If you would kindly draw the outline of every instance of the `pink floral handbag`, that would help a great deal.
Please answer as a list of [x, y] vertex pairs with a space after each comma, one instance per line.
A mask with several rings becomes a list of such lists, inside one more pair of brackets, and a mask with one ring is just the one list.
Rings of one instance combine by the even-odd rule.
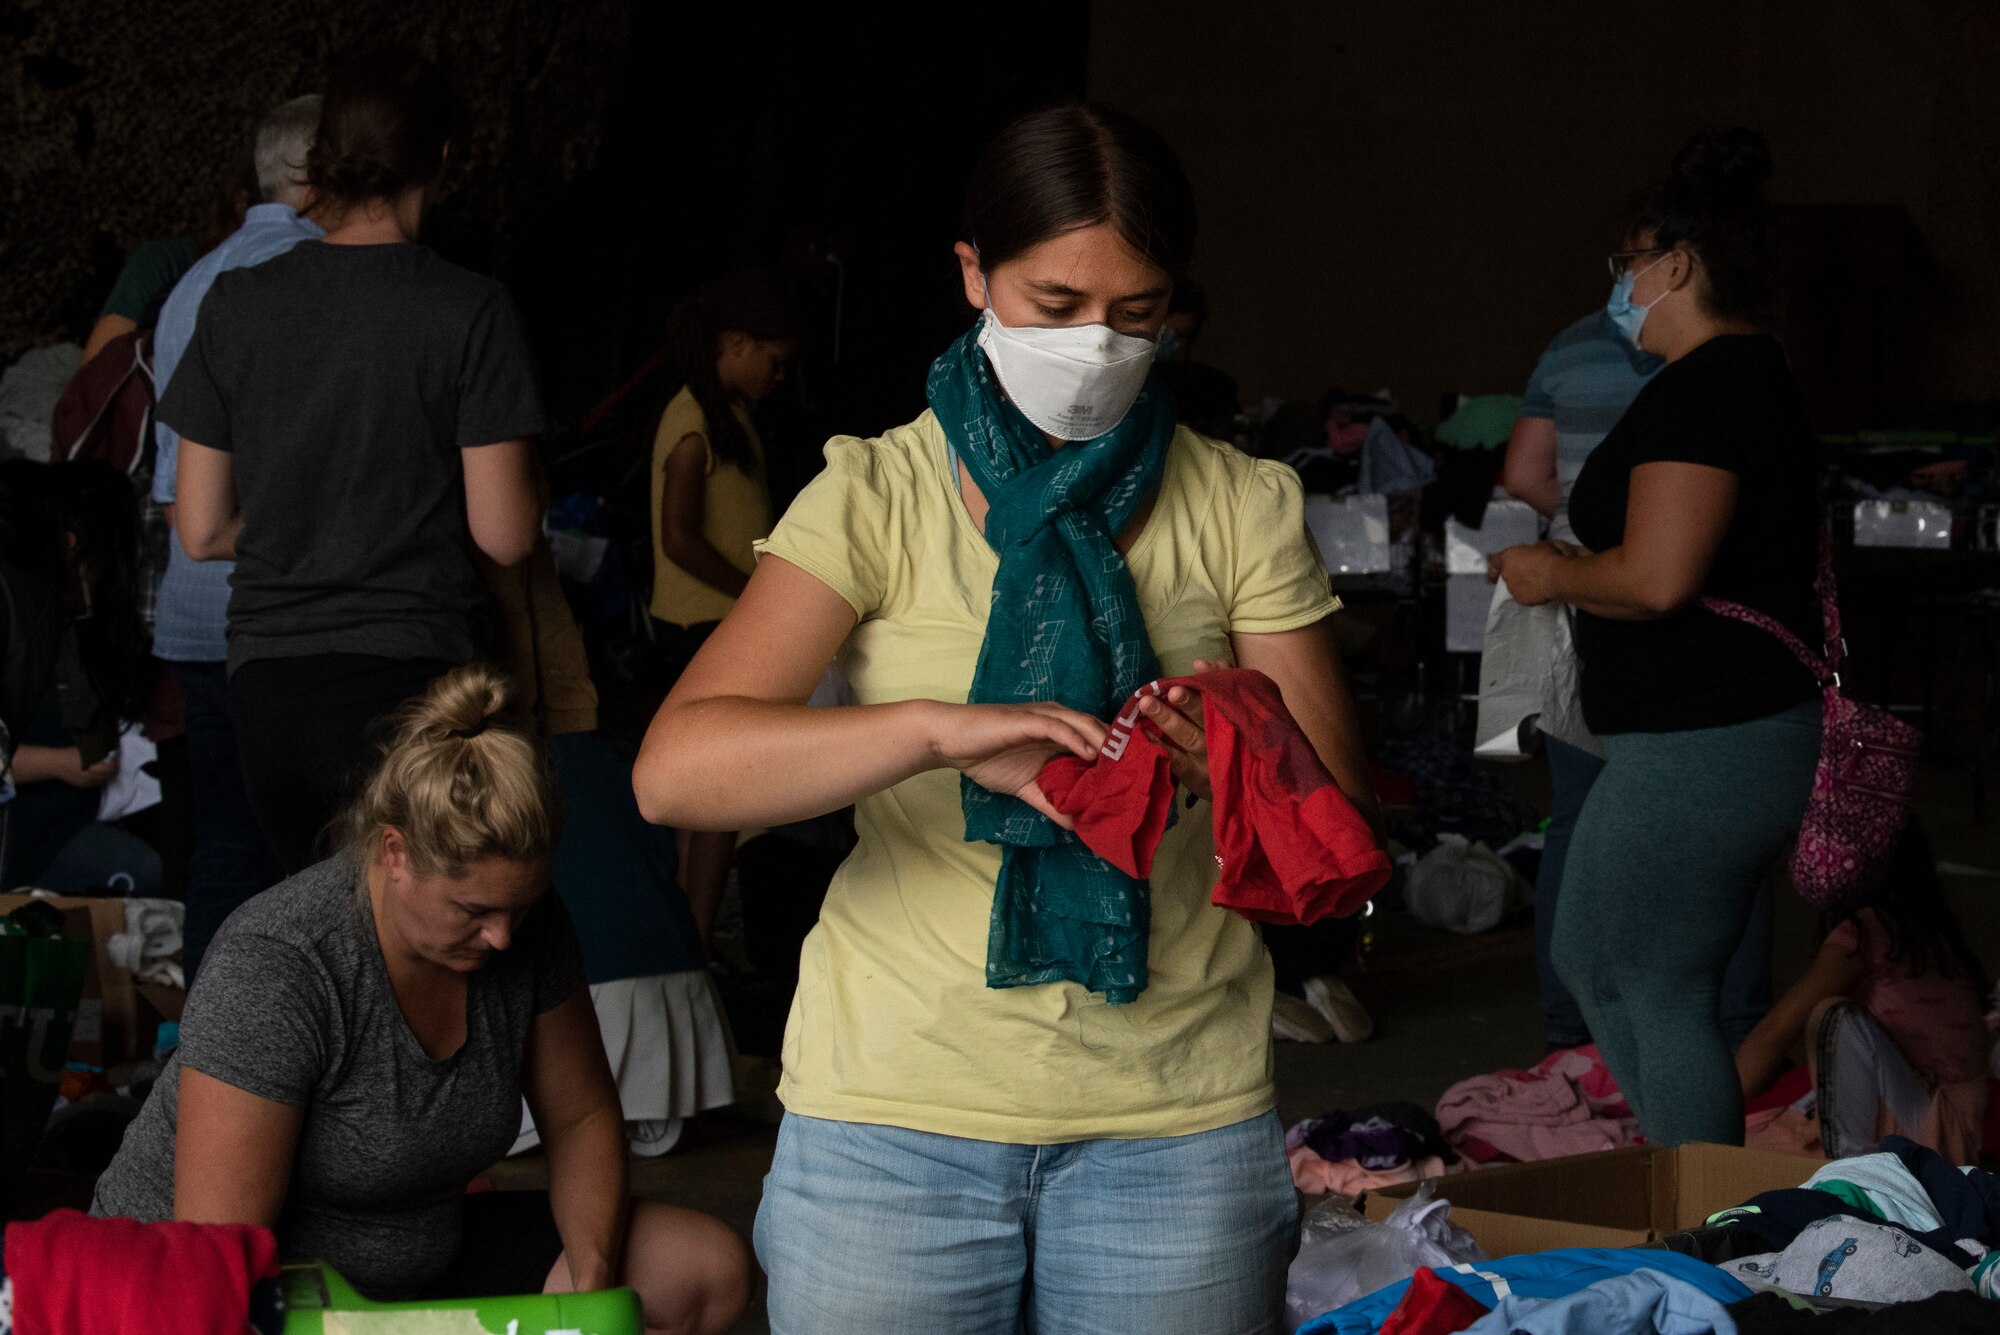
[[1817, 581], [1826, 640], [1825, 658], [1819, 657], [1775, 619], [1737, 603], [1705, 597], [1700, 604], [1710, 612], [1762, 629], [1780, 639], [1817, 679], [1824, 691], [1821, 755], [1789, 868], [1795, 887], [1806, 900], [1827, 911], [1850, 909], [1877, 886], [1908, 821], [1923, 733], [1883, 709], [1857, 703], [1840, 693], [1844, 649], [1830, 543], [1822, 534]]

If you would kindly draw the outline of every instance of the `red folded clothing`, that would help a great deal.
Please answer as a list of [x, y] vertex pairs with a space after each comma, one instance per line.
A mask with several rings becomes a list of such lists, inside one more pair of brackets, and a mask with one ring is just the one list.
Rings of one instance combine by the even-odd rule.
[[14, 1335], [137, 1335], [171, 1331], [178, 1335], [242, 1335], [247, 1328], [250, 1292], [256, 1281], [277, 1276], [276, 1242], [269, 1230], [244, 1225], [150, 1224], [120, 1218], [97, 1219], [72, 1210], [59, 1210], [36, 1222], [9, 1224], [5, 1234], [5, 1266], [14, 1291]]
[[1378, 1335], [1452, 1335], [1466, 1329], [1488, 1314], [1489, 1309], [1463, 1289], [1439, 1277], [1431, 1267], [1424, 1267], [1417, 1270], [1404, 1296], [1379, 1329]]
[[1367, 825], [1339, 789], [1283, 703], [1277, 684], [1260, 671], [1228, 669], [1150, 683], [1127, 701], [1098, 757], [1088, 762], [1066, 755], [1047, 762], [1038, 780], [1050, 803], [1075, 821], [1077, 835], [1094, 851], [1133, 877], [1147, 877], [1167, 822], [1175, 790], [1168, 747], [1139, 711], [1139, 700], [1184, 685], [1202, 700], [1213, 802], [1213, 825], [1220, 875], [1212, 902], [1256, 921], [1302, 925], [1356, 911], [1388, 881], [1392, 867]]

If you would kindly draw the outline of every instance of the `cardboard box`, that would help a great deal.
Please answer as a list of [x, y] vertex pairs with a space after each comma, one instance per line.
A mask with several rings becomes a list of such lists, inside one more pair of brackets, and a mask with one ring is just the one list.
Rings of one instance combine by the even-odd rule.
[[[110, 937], [126, 930], [126, 900], [120, 898], [38, 897], [64, 915], [66, 935], [92, 944], [86, 965], [83, 990], [69, 1052], [69, 1060], [107, 1067], [151, 1056], [159, 1021], [179, 1018], [185, 994], [179, 989], [138, 983], [132, 974], [110, 962], [104, 945]], [[22, 894], [0, 894], [0, 917], [35, 898]]]
[[[1493, 1258], [1570, 1247], [1626, 1247], [1642, 1244], [1703, 1223], [1710, 1215], [1735, 1206], [1762, 1192], [1800, 1186], [1824, 1162], [1814, 1158], [1708, 1144], [1689, 1144], [1673, 1150], [1641, 1146], [1540, 1162], [1477, 1169], [1436, 1179], [1438, 1195], [1451, 1202], [1451, 1222], [1467, 1230]], [[1383, 1220], [1418, 1187], [1412, 1183], [1370, 1191], [1363, 1210], [1368, 1219]]]

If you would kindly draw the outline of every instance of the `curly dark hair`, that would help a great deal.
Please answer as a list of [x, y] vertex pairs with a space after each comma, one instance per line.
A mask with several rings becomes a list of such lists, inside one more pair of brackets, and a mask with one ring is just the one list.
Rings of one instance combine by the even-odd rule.
[[1972, 950], [1951, 907], [1937, 871], [1932, 845], [1922, 826], [1913, 817], [1877, 890], [1866, 904], [1886, 932], [1889, 947], [1886, 957], [1916, 975], [1932, 974], [1969, 981], [1983, 999], [1990, 990], [1990, 978], [1981, 960]]
[[1695, 255], [1706, 277], [1704, 306], [1712, 315], [1769, 325], [1775, 320], [1779, 294], [1778, 248], [1775, 216], [1763, 192], [1774, 168], [1768, 142], [1759, 131], [1740, 127], [1699, 133], [1680, 148], [1665, 179], [1646, 198], [1635, 224], [1638, 230], [1651, 233], [1651, 245], [1665, 249], [1684, 247]]

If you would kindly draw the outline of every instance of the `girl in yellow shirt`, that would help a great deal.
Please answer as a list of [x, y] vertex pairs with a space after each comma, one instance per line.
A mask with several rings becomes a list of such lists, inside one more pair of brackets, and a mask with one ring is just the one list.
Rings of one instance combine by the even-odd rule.
[[[634, 775], [648, 818], [699, 829], [785, 822], [856, 804], [858, 839], [805, 946], [784, 1052], [784, 1125], [756, 1225], [774, 1332], [1146, 1330], [1154, 1335], [1276, 1331], [1298, 1220], [1270, 1080], [1271, 967], [1254, 925], [1210, 904], [1216, 873], [1200, 702], [1179, 687], [1147, 712], [1175, 748], [1175, 776], [1196, 800], [1161, 841], [1149, 883], [1122, 877], [1060, 827], [1034, 779], [1052, 754], [1093, 755], [1128, 689], [1149, 679], [1230, 663], [1267, 672], [1349, 798], [1373, 813], [1351, 702], [1326, 620], [1338, 606], [1305, 528], [1297, 475], [1180, 427], [1150, 361], [1195, 232], [1192, 192], [1172, 151], [1146, 127], [1107, 109], [1072, 104], [1027, 116], [1000, 134], [973, 173], [958, 260], [975, 323], [931, 368], [928, 413], [880, 438], [830, 442], [826, 467], [778, 524], [740, 601], [661, 706]], [[837, 655], [858, 703], [815, 710], [804, 702]]]
[[[776, 389], [796, 351], [796, 325], [789, 299], [776, 277], [746, 270], [719, 280], [677, 306], [668, 319], [670, 340], [687, 382], [664, 410], [656, 436], [651, 467], [654, 563], [652, 614], [662, 624], [670, 685], [742, 593], [754, 564], [753, 544], [769, 535], [772, 517], [763, 447], [749, 410]], [[704, 950], [708, 949], [735, 848], [734, 832], [684, 833], [680, 839], [680, 875]]]

